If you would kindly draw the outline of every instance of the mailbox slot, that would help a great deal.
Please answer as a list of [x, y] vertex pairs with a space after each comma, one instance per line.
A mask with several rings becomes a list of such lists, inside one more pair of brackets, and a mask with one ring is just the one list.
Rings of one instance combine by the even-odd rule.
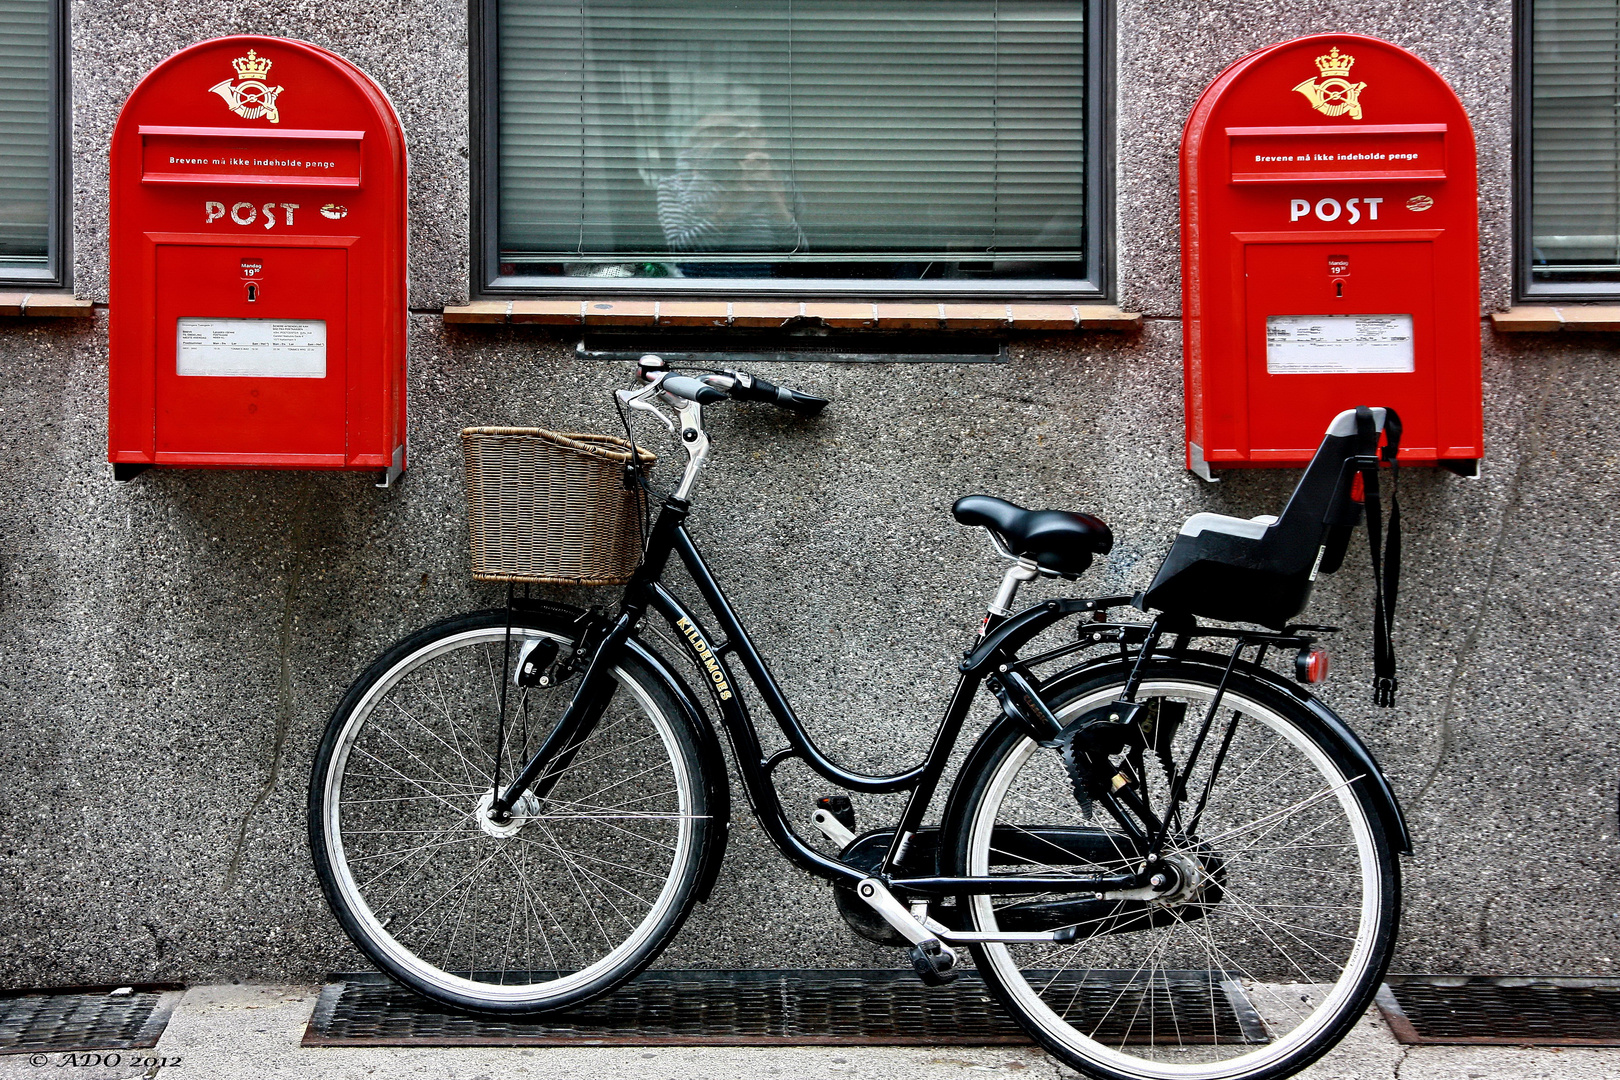
[[364, 132], [307, 130], [261, 131], [140, 125], [142, 183], [203, 184], [265, 184], [286, 187], [360, 187]]
[[1230, 147], [1231, 183], [1272, 183], [1320, 180], [1339, 182], [1350, 180], [1445, 180], [1445, 124], [1414, 124], [1410, 125], [1368, 125], [1354, 129], [1315, 126], [1226, 128]]

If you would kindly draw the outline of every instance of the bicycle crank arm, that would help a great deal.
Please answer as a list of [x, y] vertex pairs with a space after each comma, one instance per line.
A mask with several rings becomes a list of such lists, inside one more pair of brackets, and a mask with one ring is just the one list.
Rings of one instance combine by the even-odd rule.
[[939, 943], [941, 936], [914, 916], [906, 906], [900, 903], [883, 883], [875, 878], [867, 878], [858, 882], [855, 887], [856, 895], [907, 940], [918, 946], [926, 942]]
[[942, 940], [942, 935], [934, 929], [938, 924], [927, 925], [897, 900], [880, 880], [868, 877], [856, 883], [855, 893], [895, 930], [911, 943], [910, 958], [917, 975], [928, 986], [940, 986], [957, 978], [959, 959], [957, 953]]

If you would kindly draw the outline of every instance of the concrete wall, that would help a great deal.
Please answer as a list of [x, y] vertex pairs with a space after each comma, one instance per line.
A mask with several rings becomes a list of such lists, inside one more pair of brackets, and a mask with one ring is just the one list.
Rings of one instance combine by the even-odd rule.
[[[466, 35], [462, 3], [387, 10], [345, 0], [186, 4], [73, 4], [76, 282], [80, 294], [105, 301], [106, 148], [117, 107], [142, 72], [179, 47], [224, 32], [286, 33], [336, 49], [377, 76], [398, 105], [412, 149], [411, 475], [400, 489], [378, 492], [360, 475], [156, 471], [119, 486], [105, 461], [105, 316], [75, 327], [18, 319], [0, 327], [0, 762], [0, 979], [13, 984], [164, 978], [311, 977], [359, 963], [325, 909], [309, 864], [302, 809], [310, 759], [327, 714], [348, 682], [388, 642], [431, 619], [497, 601], [497, 591], [468, 582], [457, 432], [463, 425], [515, 423], [613, 430], [606, 396], [624, 369], [572, 360], [570, 341], [517, 330], [448, 330], [432, 309], [467, 296]], [[819, 738], [857, 766], [901, 765], [930, 727], [999, 569], [978, 536], [950, 522], [949, 502], [970, 490], [1094, 512], [1111, 521], [1121, 543], [1084, 584], [1097, 591], [1143, 587], [1182, 517], [1201, 509], [1251, 515], [1279, 507], [1292, 477], [1252, 472], [1206, 486], [1182, 470], [1176, 152], [1181, 122], [1207, 80], [1249, 48], [1334, 28], [1384, 36], [1416, 50], [1452, 80], [1473, 116], [1480, 142], [1485, 311], [1510, 299], [1510, 4], [1334, 1], [1305, 9], [1238, 0], [1179, 6], [1120, 0], [1118, 71], [1119, 300], [1150, 317], [1141, 335], [1073, 335], [1018, 342], [1007, 366], [802, 366], [769, 373], [835, 399], [818, 422], [715, 409], [716, 452], [696, 526]], [[1376, 711], [1368, 701], [1369, 584], [1364, 547], [1318, 591], [1312, 617], [1346, 626], [1326, 695], [1364, 734], [1392, 774], [1416, 835], [1398, 969], [1583, 973], [1612, 969], [1620, 951], [1615, 805], [1620, 732], [1611, 715], [1618, 661], [1617, 354], [1608, 337], [1497, 338], [1484, 329], [1488, 460], [1481, 480], [1410, 469], [1402, 481], [1409, 540], [1400, 629], [1403, 695], [1399, 709]], [[681, 965], [885, 965], [899, 958], [857, 942], [836, 920], [824, 885], [786, 867], [742, 819], [714, 900], [698, 912], [666, 962]], [[798, 773], [789, 802], [805, 811], [823, 788]], [[801, 588], [779, 588], [788, 553]]]

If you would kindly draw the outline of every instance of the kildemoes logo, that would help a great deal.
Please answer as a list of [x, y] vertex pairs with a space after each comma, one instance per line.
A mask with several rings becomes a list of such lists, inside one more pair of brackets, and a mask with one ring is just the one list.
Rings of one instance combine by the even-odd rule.
[[733, 695], [728, 682], [717, 660], [698, 630], [688, 619], [683, 617], [677, 623], [677, 628], [685, 635], [712, 681], [713, 687], [721, 701], [730, 700]]

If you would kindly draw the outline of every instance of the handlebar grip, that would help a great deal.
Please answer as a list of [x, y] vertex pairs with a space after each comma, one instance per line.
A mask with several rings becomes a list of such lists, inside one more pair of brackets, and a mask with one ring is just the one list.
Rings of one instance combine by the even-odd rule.
[[778, 386], [775, 390], [774, 402], [778, 407], [809, 416], [818, 415], [829, 403], [828, 399], [808, 394], [790, 388]]
[[772, 383], [765, 379], [742, 372], [730, 371], [729, 375], [736, 381], [731, 396], [744, 400], [764, 401], [784, 409], [809, 416], [818, 415], [829, 403], [828, 399], [811, 395]]
[[680, 375], [666, 375], [659, 385], [660, 390], [703, 405], [725, 400], [727, 396], [727, 392], [692, 377]]

